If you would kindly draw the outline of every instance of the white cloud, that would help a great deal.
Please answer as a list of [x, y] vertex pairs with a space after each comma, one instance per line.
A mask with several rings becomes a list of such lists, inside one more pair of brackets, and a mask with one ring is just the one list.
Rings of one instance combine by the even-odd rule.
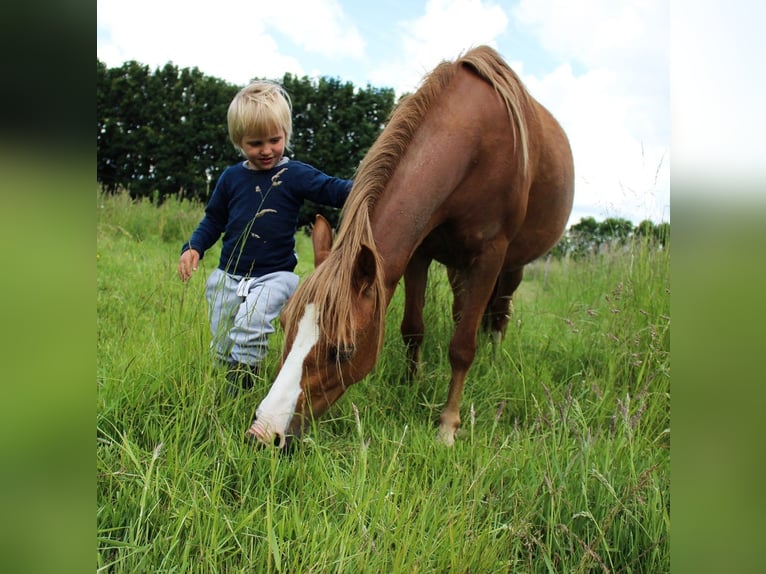
[[403, 21], [398, 24], [402, 37], [402, 50], [400, 56], [387, 58], [387, 63], [371, 75], [372, 82], [378, 85], [392, 85], [398, 94], [415, 90], [423, 76], [444, 59], [453, 59], [471, 47], [482, 44], [486, 44], [497, 47], [496, 39], [507, 27], [508, 19], [503, 9], [494, 3], [480, 0], [430, 0], [426, 3], [423, 15], [414, 20]]
[[[538, 35], [542, 46], [564, 64], [541, 78], [521, 74], [533, 95], [553, 111], [568, 133], [575, 157], [576, 175], [576, 204], [581, 212], [572, 216], [576, 222], [581, 215], [624, 217], [637, 221], [648, 217], [656, 221], [669, 219], [669, 173], [670, 159], [669, 136], [668, 3], [662, 0], [634, 0], [616, 3], [610, 0], [570, 2], [563, 0], [521, 0], [513, 15]], [[575, 73], [572, 69], [585, 68], [585, 72]]]
[[[626, 118], [632, 130], [645, 139], [668, 139], [669, 127], [669, 0], [628, 0], [621, 2], [610, 0], [583, 0], [576, 2], [564, 0], [521, 0], [513, 15], [538, 35], [542, 47], [561, 61], [581, 63], [588, 70], [610, 69], [615, 75], [614, 95], [631, 104], [630, 111]], [[645, 110], [652, 110], [652, 115], [647, 115]]]
[[170, 61], [181, 67], [196, 67], [209, 74], [242, 86], [255, 76], [280, 78], [287, 72], [302, 76], [306, 73], [299, 59], [285, 52], [285, 47], [278, 44], [275, 33], [282, 33], [308, 52], [314, 52], [330, 57], [359, 57], [364, 49], [364, 41], [354, 27], [348, 24], [336, 0], [287, 0], [281, 4], [255, 3], [245, 0], [219, 0], [213, 10], [209, 4], [189, 2], [182, 0], [133, 0], [126, 2], [119, 0], [98, 0], [98, 57], [108, 65], [117, 66], [127, 60], [136, 60], [151, 67], [161, 66]]
[[575, 159], [576, 177], [576, 201], [579, 211], [573, 215], [574, 222], [584, 215], [591, 215], [599, 219], [606, 217], [624, 217], [636, 221], [648, 218], [656, 220], [668, 219], [669, 153], [665, 145], [642, 143], [629, 128], [625, 120], [630, 112], [630, 103], [615, 96], [619, 80], [611, 70], [601, 69], [575, 75], [569, 65], [565, 64], [541, 78], [525, 74], [521, 64], [513, 65], [535, 98], [552, 111], [567, 132]]
[[626, 54], [639, 53], [651, 58], [663, 59], [668, 43], [669, 6], [667, 0], [625, 0], [621, 2], [610, 0], [581, 0], [577, 2], [566, 0], [521, 0], [513, 12], [519, 22], [535, 30], [545, 48], [560, 57], [576, 59], [589, 66], [598, 66], [610, 62], [619, 62]]
[[356, 27], [350, 22], [337, 0], [310, 0], [281, 0], [278, 11], [269, 13], [267, 19], [269, 26], [278, 30], [308, 52], [316, 53], [329, 57], [337, 57], [359, 59], [363, 57], [366, 47], [366, 42]]

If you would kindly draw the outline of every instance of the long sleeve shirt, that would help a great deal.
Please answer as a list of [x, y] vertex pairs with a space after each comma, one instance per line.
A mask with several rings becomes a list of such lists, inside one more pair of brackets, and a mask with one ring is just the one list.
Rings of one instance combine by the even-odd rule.
[[231, 274], [241, 276], [258, 276], [277, 271], [293, 271], [297, 263], [295, 252], [295, 235], [300, 207], [305, 200], [335, 207], [342, 207], [351, 189], [352, 181], [329, 176], [314, 167], [299, 161], [285, 158], [271, 170], [258, 171], [246, 167], [244, 162], [229, 167], [220, 176], [205, 210], [205, 215], [189, 241], [183, 245], [181, 253], [193, 247], [202, 256], [223, 235], [223, 242], [219, 264], [219, 268]]

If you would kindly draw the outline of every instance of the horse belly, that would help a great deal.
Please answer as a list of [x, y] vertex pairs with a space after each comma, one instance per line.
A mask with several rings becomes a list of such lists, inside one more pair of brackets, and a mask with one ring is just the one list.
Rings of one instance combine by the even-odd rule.
[[450, 223], [446, 223], [433, 230], [420, 245], [419, 250], [431, 259], [455, 269], [464, 269], [470, 267], [473, 261], [486, 249], [488, 242], [496, 237], [498, 230], [490, 228], [482, 230], [474, 227], [468, 234], [463, 230], [458, 229]]

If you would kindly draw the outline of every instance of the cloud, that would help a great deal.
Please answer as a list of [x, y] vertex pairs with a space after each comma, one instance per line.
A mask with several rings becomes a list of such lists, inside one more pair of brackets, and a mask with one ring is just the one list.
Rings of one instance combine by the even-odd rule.
[[371, 77], [372, 82], [379, 85], [392, 85], [398, 94], [415, 91], [423, 76], [444, 59], [453, 59], [471, 47], [481, 44], [497, 46], [496, 38], [505, 31], [509, 20], [505, 12], [499, 5], [479, 0], [428, 0], [423, 13], [419, 18], [398, 22], [398, 28], [401, 34], [401, 51], [399, 56], [389, 56], [384, 64]]
[[[669, 129], [669, 0], [627, 0], [619, 3], [609, 0], [583, 0], [576, 2], [564, 0], [521, 0], [512, 13], [518, 22], [536, 34], [543, 49], [552, 54], [558, 61], [578, 63], [586, 70], [610, 70], [614, 75], [613, 93], [630, 104], [629, 114], [625, 118], [631, 129], [647, 141], [668, 140]], [[652, 116], [647, 116], [644, 110], [652, 110]]]
[[531, 93], [552, 111], [568, 133], [575, 157], [576, 175], [576, 203], [585, 215], [624, 217], [637, 221], [645, 218], [669, 220], [669, 169], [670, 165], [669, 118], [668, 1], [656, 0], [614, 2], [607, 0], [585, 0], [574, 3], [561, 0], [522, 0], [512, 12], [519, 24], [526, 27], [538, 36], [541, 46], [561, 62], [553, 71], [537, 77], [520, 72]]
[[256, 3], [245, 0], [219, 0], [214, 10], [206, 3], [192, 3], [181, 0], [134, 0], [127, 2], [116, 0], [98, 0], [98, 57], [110, 66], [116, 66], [127, 60], [136, 60], [151, 67], [161, 66], [170, 61], [181, 67], [197, 67], [208, 74], [242, 86], [254, 77], [280, 78], [287, 72], [300, 76], [306, 73], [297, 56], [291, 55], [289, 47], [278, 42], [277, 34], [282, 34], [301, 49], [328, 57], [360, 57], [364, 50], [364, 42], [357, 30], [349, 24], [336, 0], [286, 0], [280, 4]]
[[521, 0], [513, 10], [513, 15], [519, 22], [536, 31], [544, 47], [561, 58], [574, 58], [589, 66], [597, 66], [620, 61], [627, 54], [642, 54], [661, 61], [668, 44], [669, 6], [667, 0], [625, 0], [621, 3], [610, 0], [582, 0], [575, 2], [564, 0]]
[[360, 59], [364, 57], [366, 42], [354, 24], [348, 19], [341, 6], [336, 0], [313, 0], [309, 2], [302, 0], [282, 0], [276, 13], [270, 12], [266, 18], [269, 25], [289, 38], [308, 52], [314, 53], [333, 58], [343, 58]]
[[583, 213], [575, 217], [576, 222], [581, 215], [625, 217], [637, 221], [647, 218], [657, 220], [669, 217], [669, 154], [665, 144], [641, 142], [626, 122], [632, 104], [614, 95], [619, 92], [619, 80], [613, 71], [601, 68], [576, 75], [569, 64], [563, 64], [550, 73], [541, 77], [525, 74], [521, 62], [513, 65], [534, 97], [553, 112], [568, 135], [575, 159], [576, 177], [576, 202]]

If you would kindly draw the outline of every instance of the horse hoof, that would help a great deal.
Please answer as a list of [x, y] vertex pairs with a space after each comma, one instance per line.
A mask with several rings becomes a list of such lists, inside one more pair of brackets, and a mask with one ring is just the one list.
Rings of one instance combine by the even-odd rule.
[[440, 428], [438, 432], [436, 440], [439, 443], [449, 447], [453, 446], [455, 441], [455, 435], [456, 431], [452, 429], [448, 429]]

